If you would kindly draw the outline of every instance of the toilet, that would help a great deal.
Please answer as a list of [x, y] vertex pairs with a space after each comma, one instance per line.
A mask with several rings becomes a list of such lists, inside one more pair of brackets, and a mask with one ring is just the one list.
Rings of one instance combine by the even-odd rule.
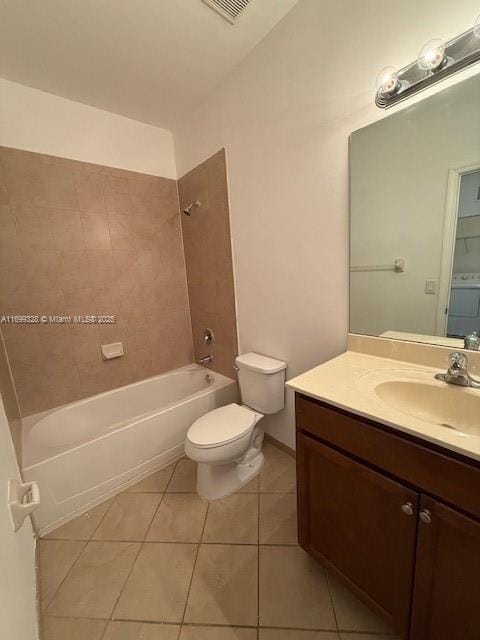
[[191, 426], [187, 434], [185, 445], [185, 452], [188, 457], [198, 463], [197, 476], [197, 491], [200, 496], [209, 500], [215, 500], [232, 494], [250, 481], [260, 472], [264, 462], [262, 447], [264, 432], [258, 424], [265, 414], [272, 414], [284, 409], [285, 362], [251, 352], [238, 356], [235, 361], [238, 373], [242, 404], [233, 403], [213, 410], [196, 420]]

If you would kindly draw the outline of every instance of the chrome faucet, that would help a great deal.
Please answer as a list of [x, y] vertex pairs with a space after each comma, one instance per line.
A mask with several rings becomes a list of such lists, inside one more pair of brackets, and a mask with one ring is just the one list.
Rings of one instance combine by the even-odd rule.
[[199, 364], [203, 366], [212, 363], [214, 358], [213, 355], [208, 355], [199, 359]]
[[445, 374], [440, 373], [435, 375], [435, 379], [448, 383], [466, 387], [480, 388], [480, 382], [471, 377], [467, 369], [468, 365], [468, 359], [466, 355], [460, 352], [452, 352], [449, 356], [449, 366]]

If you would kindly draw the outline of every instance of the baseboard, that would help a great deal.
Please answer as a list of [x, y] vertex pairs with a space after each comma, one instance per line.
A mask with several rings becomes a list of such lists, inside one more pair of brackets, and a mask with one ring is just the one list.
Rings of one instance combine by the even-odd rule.
[[281, 442], [266, 432], [264, 435], [264, 441], [269, 443], [296, 459], [296, 451], [290, 447]]

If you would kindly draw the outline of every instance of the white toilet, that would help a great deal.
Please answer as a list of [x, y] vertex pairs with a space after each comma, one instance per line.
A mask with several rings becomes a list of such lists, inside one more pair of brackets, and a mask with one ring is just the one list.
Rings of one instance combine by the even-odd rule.
[[209, 500], [214, 500], [232, 494], [246, 484], [260, 472], [264, 462], [264, 457], [262, 453], [263, 429], [257, 425], [265, 414], [275, 413], [284, 408], [284, 390], [286, 363], [275, 359], [254, 353], [248, 353], [236, 357], [240, 390], [243, 404], [230, 404], [211, 411], [195, 421], [188, 431], [185, 444], [185, 451], [187, 456], [198, 463], [197, 478], [197, 490], [199, 495]]

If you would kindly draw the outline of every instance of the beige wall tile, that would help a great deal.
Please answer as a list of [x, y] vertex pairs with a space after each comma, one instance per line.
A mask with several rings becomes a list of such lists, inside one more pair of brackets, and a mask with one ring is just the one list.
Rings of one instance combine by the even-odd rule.
[[46, 616], [43, 622], [43, 631], [42, 636], [43, 640], [100, 640], [108, 621], [76, 618], [58, 618]]
[[107, 618], [111, 616], [112, 612], [140, 548], [139, 543], [117, 542], [98, 542], [94, 541], [88, 543], [85, 549], [53, 599], [47, 610], [50, 615], [69, 617]]
[[191, 544], [164, 544], [148, 543], [143, 546], [114, 612], [114, 619], [123, 619], [177, 623], [181, 622], [186, 601], [198, 546]]
[[131, 622], [110, 622], [102, 640], [177, 640], [180, 632], [180, 626], [174, 625], [155, 624]]
[[[188, 173], [179, 180], [179, 193], [181, 209], [199, 198], [203, 205], [189, 217], [181, 216], [194, 342], [195, 357], [197, 360], [208, 352], [215, 356], [210, 368], [230, 377], [234, 377], [233, 369], [234, 359], [237, 354], [237, 335], [228, 200], [226, 173], [225, 154], [222, 150]], [[203, 330], [208, 326], [213, 329], [217, 337], [216, 342], [206, 348], [202, 341]]]
[[246, 544], [258, 544], [258, 494], [238, 493], [210, 503], [203, 539], [204, 542], [213, 543]]
[[[2, 313], [25, 314], [115, 315], [119, 321], [112, 327], [72, 327], [70, 344], [60, 339], [60, 328], [54, 327], [54, 338], [43, 344], [44, 333], [31, 331], [23, 342], [11, 340], [7, 348], [18, 387], [21, 415], [27, 415], [188, 364], [194, 360], [180, 217], [176, 181], [61, 158], [0, 147], [0, 306]], [[118, 340], [124, 341], [127, 356], [114, 364], [102, 362], [99, 345]], [[40, 362], [42, 366], [42, 380], [37, 380]], [[42, 364], [49, 362], [48, 371]]]
[[143, 541], [162, 498], [162, 494], [148, 493], [123, 493], [116, 497], [98, 528], [93, 534], [92, 539], [97, 540], [130, 541]]
[[10, 369], [3, 333], [0, 329], [0, 393], [9, 425], [13, 443], [19, 465], [21, 466], [22, 454], [22, 440], [20, 416], [20, 412], [14, 384]]
[[287, 628], [336, 630], [336, 623], [325, 574], [319, 564], [299, 547], [260, 546], [260, 603], [259, 620], [261, 626]]
[[208, 506], [207, 502], [194, 493], [166, 493], [149, 529], [145, 540], [152, 542], [180, 542], [193, 543], [200, 542]]
[[185, 614], [185, 622], [191, 623], [248, 626], [255, 626], [257, 622], [258, 567], [256, 546], [205, 544], [200, 547]]

